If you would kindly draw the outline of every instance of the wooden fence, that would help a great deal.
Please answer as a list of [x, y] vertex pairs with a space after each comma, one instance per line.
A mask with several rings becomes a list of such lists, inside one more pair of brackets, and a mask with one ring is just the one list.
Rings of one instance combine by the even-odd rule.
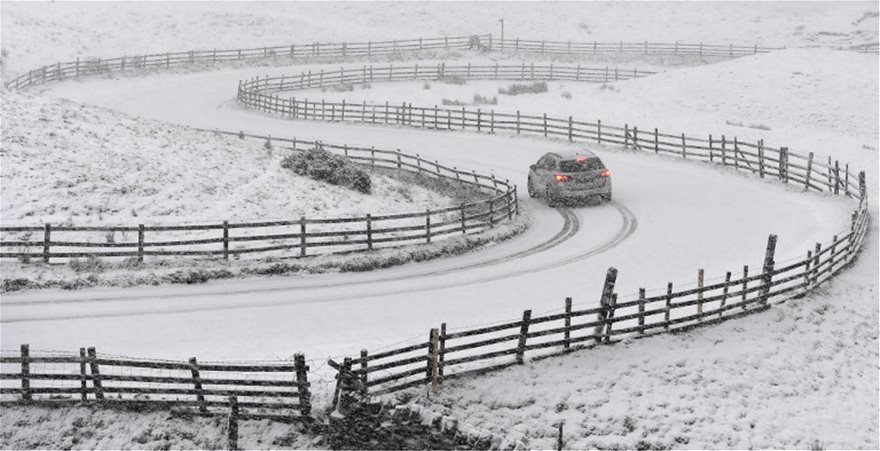
[[[311, 87], [376, 80], [439, 79], [450, 77], [531, 80], [550, 80], [550, 65], [533, 72], [520, 66], [456, 67], [453, 73], [443, 66], [343, 69], [335, 72], [254, 79], [240, 82], [238, 98], [246, 106], [289, 118], [391, 124], [433, 129], [459, 129], [493, 133], [500, 131], [624, 146], [629, 149], [716, 164], [813, 191], [859, 199], [859, 206], [852, 214], [850, 228], [834, 236], [829, 243], [819, 243], [805, 255], [776, 266], [775, 235], [769, 238], [763, 266], [751, 276], [747, 265], [739, 273], [728, 271], [723, 282], [705, 285], [701, 270], [697, 288], [674, 291], [673, 283], [651, 297], [642, 289], [638, 298], [619, 300], [613, 288], [617, 270], [610, 270], [598, 307], [573, 311], [569, 300], [563, 313], [533, 318], [527, 310], [521, 319], [490, 327], [448, 332], [444, 324], [430, 332], [426, 341], [374, 354], [363, 349], [360, 356], [330, 363], [339, 371], [340, 393], [350, 388], [364, 394], [383, 394], [429, 383], [437, 386], [446, 378], [522, 363], [526, 352], [535, 355], [563, 352], [579, 347], [618, 341], [624, 337], [641, 336], [698, 326], [765, 310], [771, 303], [803, 295], [833, 277], [857, 256], [866, 233], [869, 219], [864, 171], [856, 174], [845, 163], [792, 152], [787, 148], [767, 146], [762, 140], [751, 142], [725, 136], [696, 137], [627, 125], [618, 126], [567, 117], [487, 111], [477, 108], [445, 108], [399, 104], [369, 105], [283, 98], [276, 93]], [[554, 77], [566, 74], [567, 80], [592, 81], [585, 70], [554, 66]]]
[[489, 35], [488, 45], [491, 50], [524, 52], [554, 55], [576, 54], [585, 55], [667, 55], [733, 58], [784, 49], [784, 47], [765, 47], [755, 44], [751, 46], [729, 44], [725, 45], [697, 43], [652, 43], [647, 41], [639, 42], [584, 42], [533, 40], [514, 38], [501, 40]]
[[172, 68], [243, 61], [252, 62], [258, 60], [328, 58], [366, 58], [390, 56], [423, 51], [456, 50], [510, 51], [553, 55], [564, 54], [586, 55], [631, 54], [660, 55], [693, 55], [711, 57], [739, 57], [751, 54], [768, 52], [780, 49], [775, 47], [706, 44], [629, 42], [585, 42], [530, 40], [517, 38], [500, 40], [489, 34], [479, 35], [358, 42], [316, 42], [300, 44], [232, 49], [214, 49], [159, 53], [109, 58], [91, 58], [45, 65], [22, 74], [6, 83], [7, 88], [19, 89], [50, 82], [106, 73]]
[[56, 405], [86, 403], [159, 406], [180, 409], [198, 415], [226, 415], [230, 407], [230, 397], [235, 397], [241, 412], [238, 417], [242, 419], [271, 419], [285, 421], [309, 421], [311, 414], [311, 395], [308, 374], [309, 369], [302, 354], [295, 354], [293, 361], [248, 364], [200, 362], [194, 357], [187, 362], [136, 359], [100, 355], [92, 348], [80, 348], [79, 354], [58, 352], [31, 352], [25, 343], [18, 354], [4, 352], [0, 358], [0, 402], [4, 405], [27, 402]]
[[[564, 311], [533, 318], [531, 310], [524, 311], [522, 318], [491, 326], [448, 331], [446, 322], [430, 330], [425, 341], [377, 353], [362, 350], [360, 356], [345, 358], [342, 363], [330, 362], [339, 373], [340, 386], [364, 395], [379, 395], [430, 384], [436, 390], [445, 380], [525, 363], [525, 356], [540, 357], [565, 353], [577, 349], [712, 324], [766, 310], [771, 304], [802, 296], [828, 281], [855, 259], [866, 236], [869, 218], [864, 203], [854, 214], [851, 228], [837, 235], [828, 243], [819, 243], [804, 255], [779, 265], [775, 259], [776, 235], [769, 236], [763, 265], [758, 273], [750, 273], [747, 265], [737, 274], [726, 272], [723, 282], [704, 285], [700, 269], [697, 288], [675, 289], [671, 281], [664, 290], [648, 296], [645, 289], [639, 289], [639, 295], [624, 299], [614, 291], [618, 270], [609, 268], [597, 307], [574, 309], [571, 298], [566, 298]], [[336, 398], [345, 399], [344, 393]]]
[[[104, 257], [129, 257], [142, 261], [145, 256], [218, 256], [225, 258], [253, 254], [279, 253], [284, 256], [303, 257], [326, 251], [337, 252], [367, 251], [384, 247], [421, 243], [427, 243], [453, 235], [479, 233], [512, 219], [518, 210], [516, 186], [493, 175], [464, 171], [397, 150], [387, 150], [303, 140], [217, 131], [219, 133], [269, 141], [272, 145], [292, 151], [299, 151], [318, 146], [345, 156], [366, 168], [381, 168], [413, 173], [425, 177], [437, 178], [485, 192], [485, 198], [474, 202], [416, 212], [334, 218], [301, 218], [288, 220], [235, 223], [224, 221], [211, 224], [103, 226], [79, 226], [44, 224], [40, 226], [0, 225], [0, 234], [17, 233], [25, 237], [0, 240], [0, 258], [36, 259], [48, 262], [53, 258]], [[118, 232], [126, 241], [110, 240]], [[58, 239], [64, 233], [74, 239]], [[32, 235], [42, 236], [42, 240], [33, 240]]]

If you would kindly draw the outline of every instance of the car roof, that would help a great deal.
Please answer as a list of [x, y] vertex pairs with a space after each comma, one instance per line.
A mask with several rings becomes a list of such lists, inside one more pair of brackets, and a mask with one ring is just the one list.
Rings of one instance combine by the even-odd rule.
[[575, 159], [582, 156], [589, 158], [599, 158], [594, 153], [589, 150], [585, 149], [579, 149], [577, 150], [572, 150], [560, 152], [551, 152], [550, 154], [564, 160]]

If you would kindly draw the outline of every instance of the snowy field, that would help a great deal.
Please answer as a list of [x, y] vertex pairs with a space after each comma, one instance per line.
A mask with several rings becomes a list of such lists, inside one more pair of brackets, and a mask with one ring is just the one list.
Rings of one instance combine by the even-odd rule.
[[[517, 317], [526, 307], [538, 312], [559, 310], [566, 295], [582, 306], [595, 306], [607, 266], [619, 268], [618, 291], [624, 294], [674, 281], [677, 287], [695, 286], [698, 267], [713, 281], [744, 264], [759, 267], [768, 233], [779, 234], [778, 261], [796, 257], [848, 227], [852, 203], [700, 164], [592, 146], [615, 174], [615, 204], [572, 210], [580, 230], [553, 250], [515, 257], [558, 234], [565, 218], [539, 201], [520, 198], [532, 224], [520, 237], [475, 253], [368, 273], [220, 281], [197, 286], [5, 293], [0, 304], [3, 350], [29, 342], [32, 349], [63, 350], [95, 345], [100, 352], [145, 357], [218, 360], [287, 358], [299, 351], [311, 359], [317, 391], [331, 389], [331, 373], [322, 364], [326, 356], [350, 355], [420, 338], [443, 320], [456, 328]], [[831, 49], [877, 41], [878, 8], [872, 3], [736, 3], [496, 4], [484, 3], [342, 4], [94, 4], [90, 5], [3, 3], [3, 80], [37, 65], [84, 57], [202, 48], [496, 32], [498, 17], [504, 16], [507, 36], [571, 40], [735, 43], [788, 46], [788, 50], [713, 63], [629, 59], [622, 64], [664, 72], [644, 79], [598, 85], [551, 82], [545, 95], [503, 96], [496, 91], [507, 82], [382, 84], [343, 93], [314, 91], [297, 93], [315, 99], [438, 104], [444, 99], [469, 100], [476, 94], [498, 96], [497, 111], [549, 112], [678, 133], [740, 136], [848, 162], [853, 170], [867, 170], [871, 214], [877, 218], [878, 166], [878, 57]], [[649, 339], [546, 361], [445, 387], [433, 408], [454, 402], [450, 412], [463, 421], [543, 449], [553, 446], [552, 424], [565, 421], [571, 447], [638, 447], [639, 441], [673, 447], [810, 447], [877, 448], [877, 226], [872, 224], [866, 250], [853, 268], [818, 293], [758, 315], [694, 333]], [[284, 120], [242, 109], [233, 100], [238, 79], [302, 71], [302, 65], [83, 79], [48, 85], [24, 94], [3, 92], [2, 213], [4, 223], [68, 219], [67, 206], [98, 211], [110, 204], [120, 220], [132, 214], [125, 206], [138, 201], [137, 215], [174, 216], [198, 206], [205, 215], [236, 208], [250, 215], [331, 208], [358, 210], [376, 207], [304, 186], [307, 197], [270, 189], [281, 181], [264, 149], [201, 141], [185, 125], [390, 147], [493, 174], [524, 187], [527, 167], [545, 152], [577, 147], [565, 142], [470, 133], [433, 132], [403, 128]], [[108, 154], [145, 170], [159, 190], [171, 156], [184, 151], [197, 166], [179, 204], [149, 198], [127, 169], [101, 184], [90, 176]], [[61, 181], [79, 167], [88, 183], [69, 187], [20, 183], [40, 175]], [[443, 202], [431, 192], [415, 191], [412, 204]], [[72, 188], [84, 199], [80, 206], [57, 199]], [[457, 62], [485, 62], [485, 56], [460, 52]], [[235, 192], [228, 204], [217, 202], [212, 190]], [[214, 164], [215, 146], [223, 150], [229, 168]], [[130, 199], [119, 198], [113, 189], [132, 184]], [[86, 149], [67, 161], [62, 151], [70, 146]], [[33, 127], [43, 116], [62, 127]], [[51, 159], [42, 167], [33, 163], [41, 153]], [[176, 144], [162, 148], [169, 135]]]

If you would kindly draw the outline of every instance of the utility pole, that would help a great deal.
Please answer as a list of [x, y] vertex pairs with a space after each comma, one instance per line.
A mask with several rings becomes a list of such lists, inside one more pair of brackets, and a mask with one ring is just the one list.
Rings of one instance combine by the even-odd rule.
[[503, 52], [504, 48], [504, 20], [502, 17], [499, 21], [501, 25], [501, 49]]

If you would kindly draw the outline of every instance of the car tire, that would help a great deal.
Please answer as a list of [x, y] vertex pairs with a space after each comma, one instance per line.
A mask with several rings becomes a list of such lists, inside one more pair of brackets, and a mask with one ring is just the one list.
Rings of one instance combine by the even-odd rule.
[[537, 197], [537, 193], [534, 189], [532, 185], [532, 181], [530, 176], [527, 182], [527, 187], [528, 195], [532, 198], [533, 198]]

